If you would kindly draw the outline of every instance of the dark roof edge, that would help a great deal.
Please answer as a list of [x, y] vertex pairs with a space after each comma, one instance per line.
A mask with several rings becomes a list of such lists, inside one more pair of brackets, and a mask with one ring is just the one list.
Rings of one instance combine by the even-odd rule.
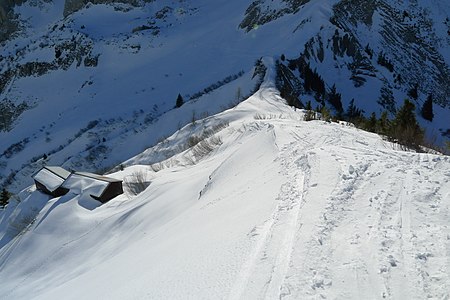
[[87, 172], [74, 172], [73, 174], [82, 176], [97, 180], [98, 180], [111, 183], [114, 182], [123, 182], [123, 180], [113, 178], [96, 174]]
[[[34, 173], [33, 173], [31, 177], [34, 179], [34, 178], [38, 173], [44, 169], [45, 169], [55, 175], [64, 180], [67, 179], [63, 177], [58, 174], [47, 168], [49, 166], [44, 166], [42, 167], [37, 171]], [[68, 172], [70, 173], [69, 170]]]

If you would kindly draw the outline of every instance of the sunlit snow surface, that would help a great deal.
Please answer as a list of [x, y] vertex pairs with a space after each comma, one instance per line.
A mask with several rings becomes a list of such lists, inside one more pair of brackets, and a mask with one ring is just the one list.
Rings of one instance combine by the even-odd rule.
[[[223, 143], [192, 165], [192, 150], [186, 150], [168, 159], [161, 171], [155, 172], [145, 164], [153, 153], [150, 149], [126, 163], [129, 167], [110, 176], [125, 179], [138, 170], [145, 172], [150, 187], [137, 196], [124, 194], [101, 206], [87, 205], [88, 199], [72, 194], [50, 200], [42, 209], [31, 226], [0, 248], [0, 298], [5, 299], [352, 299], [447, 299], [450, 295], [450, 235], [450, 157], [401, 151], [375, 134], [365, 132], [348, 125], [319, 121], [303, 122], [303, 111], [296, 111], [284, 105], [272, 83], [273, 73], [269, 72], [260, 91], [233, 109], [186, 126], [158, 146], [161, 151], [183, 146], [189, 136], [200, 133], [204, 124], [230, 123], [215, 134]], [[1, 240], [8, 240], [8, 219], [13, 223], [19, 212], [26, 213], [42, 195], [38, 192], [25, 192], [21, 202], [14, 211], [12, 204], [1, 216]]]

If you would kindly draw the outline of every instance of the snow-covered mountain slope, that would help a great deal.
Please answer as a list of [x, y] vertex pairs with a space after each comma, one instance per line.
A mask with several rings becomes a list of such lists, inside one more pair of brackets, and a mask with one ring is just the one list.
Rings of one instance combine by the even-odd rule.
[[[21, 193], [22, 201], [16, 206], [10, 205], [0, 218], [0, 299], [188, 299], [447, 299], [450, 291], [450, 157], [401, 151], [377, 135], [356, 129], [350, 125], [317, 121], [303, 122], [303, 111], [287, 107], [273, 84], [274, 72], [269, 69], [260, 91], [234, 108], [188, 125], [161, 143], [124, 163], [128, 167], [109, 176], [126, 179], [139, 170], [151, 184], [138, 196], [122, 195], [99, 207], [86, 195], [69, 194], [49, 200], [31, 187]], [[156, 152], [173, 156], [150, 167]], [[204, 141], [187, 148], [192, 137], [208, 137]], [[23, 225], [34, 219], [25, 229]]]
[[[449, 97], [449, 4], [444, 1], [339, 1], [335, 0], [229, 1], [222, 0], [170, 1], [103, 1], [65, 0], [40, 0], [24, 1], [0, 0], [1, 47], [0, 54], [0, 185], [15, 193], [31, 183], [30, 175], [44, 164], [63, 165], [70, 169], [102, 172], [137, 154], [195, 119], [214, 114], [234, 105], [253, 92], [258, 83], [258, 76], [253, 77], [255, 63], [261, 56], [286, 57], [285, 65], [302, 57], [326, 80], [327, 90], [335, 83], [345, 109], [353, 97], [357, 107], [378, 114], [385, 109], [395, 110], [402, 102], [410, 88], [418, 82], [419, 94], [416, 104], [418, 112], [428, 93], [433, 93], [435, 118], [431, 123], [419, 117], [421, 125], [427, 127], [428, 135], [436, 134], [438, 142], [448, 139]], [[174, 113], [175, 100], [179, 92], [190, 105]], [[377, 63], [379, 53], [394, 64], [393, 73]], [[300, 101], [312, 100], [314, 108], [319, 102], [299, 89]], [[299, 70], [293, 70], [293, 76], [301, 80]], [[371, 50], [371, 57], [364, 49], [367, 44]]]

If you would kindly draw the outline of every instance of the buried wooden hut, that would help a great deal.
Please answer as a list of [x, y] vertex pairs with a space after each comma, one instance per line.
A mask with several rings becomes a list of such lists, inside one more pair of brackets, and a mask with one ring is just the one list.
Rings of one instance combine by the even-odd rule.
[[71, 173], [63, 168], [56, 166], [45, 166], [34, 174], [33, 177], [36, 187], [36, 189], [42, 192], [54, 197], [58, 197], [66, 194], [70, 190], [62, 186], [64, 182], [69, 176]]
[[86, 172], [74, 172], [67, 178], [63, 185], [64, 188], [69, 189], [72, 193], [78, 194], [87, 193], [93, 198], [103, 203], [105, 203], [117, 196], [123, 193], [122, 180], [120, 180], [108, 177]]

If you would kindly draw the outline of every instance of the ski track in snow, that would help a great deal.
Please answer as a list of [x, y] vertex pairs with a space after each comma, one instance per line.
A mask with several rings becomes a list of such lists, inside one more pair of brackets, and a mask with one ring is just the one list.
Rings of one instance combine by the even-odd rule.
[[[425, 222], [433, 222], [435, 218], [432, 213], [428, 213], [429, 207], [437, 211], [442, 197], [433, 197], [436, 202], [412, 212], [411, 203], [415, 199], [425, 202], [427, 198], [420, 195], [413, 184], [420, 181], [420, 173], [411, 174], [410, 166], [417, 163], [409, 158], [420, 157], [425, 159], [424, 168], [431, 168], [426, 154], [403, 154], [399, 156], [389, 157], [385, 155], [375, 159], [366, 159], [371, 156], [376, 157], [376, 153], [366, 153], [350, 152], [344, 158], [342, 154], [332, 151], [322, 152], [319, 160], [324, 163], [326, 154], [335, 158], [337, 174], [342, 174], [335, 184], [327, 199], [316, 199], [313, 191], [309, 188], [305, 201], [324, 201], [320, 216], [315, 222], [315, 235], [300, 234], [295, 245], [296, 250], [291, 265], [296, 266], [288, 273], [283, 296], [294, 299], [314, 297], [348, 299], [405, 299], [448, 298], [448, 264], [440, 269], [438, 274], [429, 274], [427, 264], [434, 256], [445, 265], [446, 250], [439, 249], [438, 245], [448, 245], [448, 237], [443, 234], [439, 237], [439, 226], [414, 222], [419, 228], [411, 228], [411, 214]], [[434, 232], [432, 236], [440, 240], [430, 243], [421, 253], [422, 242], [419, 246], [414, 243], [422, 233], [424, 238]], [[437, 196], [441, 182], [428, 182], [427, 187]], [[328, 136], [321, 143], [331, 145], [337, 142], [338, 137]], [[381, 188], [386, 180], [390, 183], [389, 192]], [[336, 241], [347, 241], [349, 246], [336, 245]], [[444, 215], [448, 216], [448, 207], [444, 207]], [[437, 282], [446, 282], [445, 286], [441, 288]], [[339, 278], [343, 282], [335, 282], [333, 278]], [[313, 174], [318, 168], [311, 168]], [[354, 164], [346, 165], [354, 160]], [[364, 203], [368, 199], [370, 204]]]
[[[345, 135], [334, 129], [332, 134], [317, 138], [315, 145], [310, 142], [314, 140], [307, 134], [302, 136], [296, 131], [289, 132], [295, 141], [283, 146], [280, 157], [286, 182], [281, 188], [277, 206], [271, 217], [251, 233], [256, 237], [255, 245], [241, 269], [228, 299], [306, 299], [310, 298], [365, 299], [420, 299], [431, 298], [448, 299], [449, 265], [448, 260], [450, 235], [439, 230], [440, 226], [427, 224], [421, 221], [434, 222], [436, 216], [428, 212], [430, 208], [444, 216], [448, 216], [448, 195], [441, 208], [442, 196], [438, 195], [442, 182], [422, 180], [420, 171], [411, 171], [410, 164], [419, 164], [421, 168], [443, 172], [436, 164], [430, 166], [429, 154], [413, 154], [404, 152], [377, 152], [366, 147], [363, 151], [355, 147], [346, 147], [347, 151], [333, 145], [341, 144]], [[427, 266], [434, 256], [442, 265], [438, 274], [429, 274]], [[428, 203], [416, 186], [418, 182], [434, 195], [434, 203]], [[428, 245], [414, 243], [420, 233], [424, 239], [430, 234], [438, 239]], [[328, 186], [322, 187], [314, 181], [327, 173], [330, 178]], [[416, 206], [421, 202], [428, 207]], [[415, 223], [412, 218], [421, 219]], [[365, 145], [361, 140], [355, 142]]]
[[[307, 156], [303, 156], [297, 161], [292, 161], [296, 156], [291, 153], [289, 149], [291, 145], [285, 145], [282, 150], [280, 156], [284, 174], [287, 178], [287, 181], [281, 188], [278, 198], [278, 204], [271, 217], [260, 226], [255, 227], [251, 234], [258, 237], [257, 242], [239, 273], [230, 294], [229, 299], [253, 298], [276, 299], [280, 298], [281, 289], [289, 264], [296, 233], [301, 225], [299, 222], [299, 217], [301, 209], [304, 203], [303, 200], [304, 186], [308, 179], [307, 178], [309, 170], [308, 160]], [[296, 172], [294, 169], [298, 167], [302, 168], [302, 172]], [[262, 274], [268, 276], [255, 276], [255, 274]]]

